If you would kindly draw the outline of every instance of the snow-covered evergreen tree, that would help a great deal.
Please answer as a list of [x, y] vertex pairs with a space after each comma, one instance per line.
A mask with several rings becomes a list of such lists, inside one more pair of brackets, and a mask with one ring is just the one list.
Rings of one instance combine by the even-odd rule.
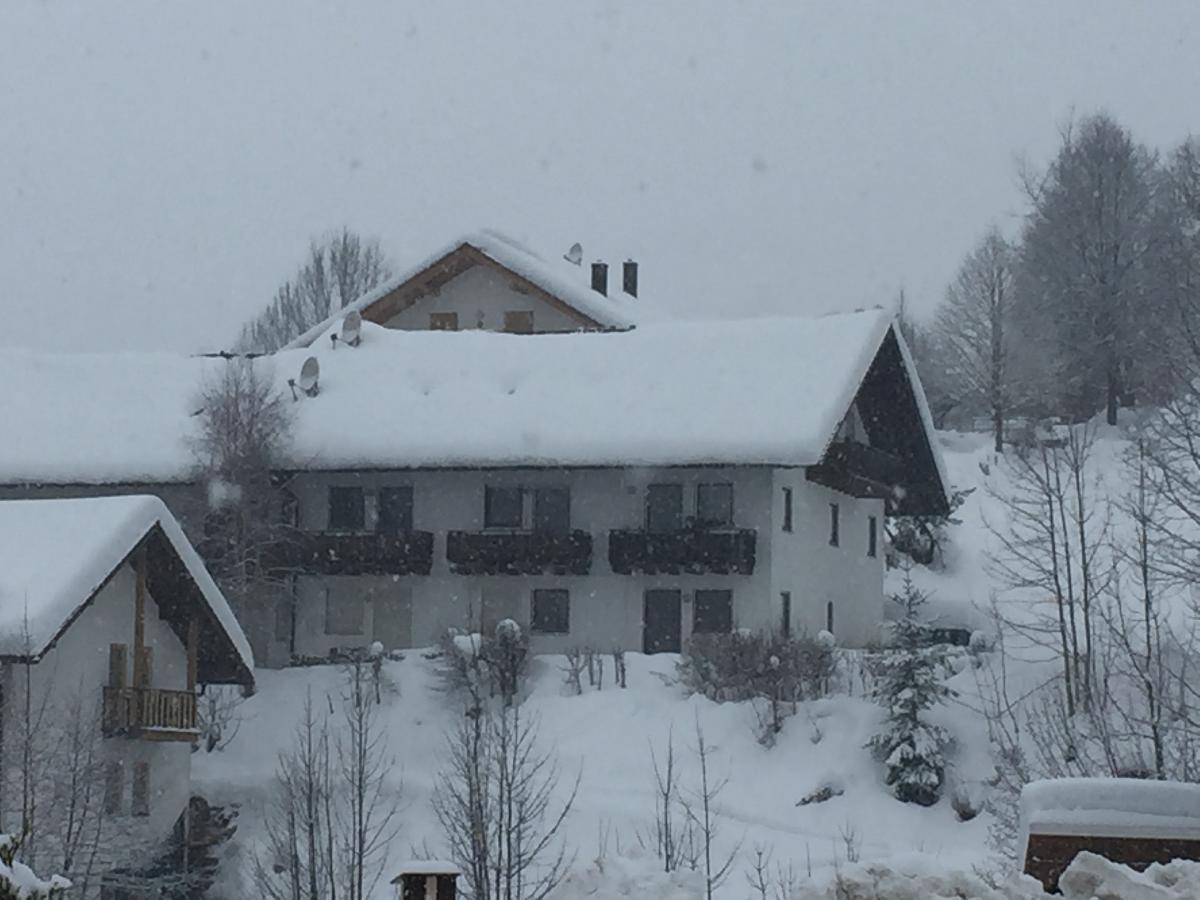
[[903, 590], [894, 598], [904, 613], [894, 627], [893, 648], [880, 656], [877, 669], [879, 680], [875, 695], [888, 714], [884, 729], [873, 737], [868, 745], [886, 765], [886, 780], [899, 800], [929, 807], [938, 801], [945, 778], [945, 750], [949, 739], [946, 730], [925, 720], [927, 711], [943, 702], [954, 693], [940, 681], [938, 653], [927, 646], [925, 627], [917, 617], [926, 598], [906, 573]]

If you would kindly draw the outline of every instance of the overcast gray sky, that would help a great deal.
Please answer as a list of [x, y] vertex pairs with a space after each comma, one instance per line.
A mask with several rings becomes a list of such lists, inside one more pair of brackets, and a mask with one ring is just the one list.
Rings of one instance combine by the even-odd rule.
[[0, 306], [8, 323], [0, 344], [92, 348], [209, 349], [226, 344], [299, 263], [310, 237], [344, 224], [379, 239], [398, 266], [416, 260], [458, 234], [484, 227], [500, 228], [549, 255], [581, 240], [587, 257], [640, 259], [645, 301], [690, 317], [821, 311], [887, 303], [903, 285], [919, 309], [930, 309], [975, 238], [993, 220], [1013, 230], [1023, 209], [1014, 171], [1018, 154], [1044, 163], [1069, 112], [1107, 108], [1148, 143], [1167, 148], [1200, 127], [1200, 2], [1024, 2], [532, 2], [85, 2], [4, 0], [0, 13]]

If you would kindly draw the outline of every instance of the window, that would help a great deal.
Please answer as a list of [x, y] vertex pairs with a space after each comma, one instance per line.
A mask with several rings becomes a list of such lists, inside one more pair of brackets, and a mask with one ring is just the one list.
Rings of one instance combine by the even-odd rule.
[[570, 490], [564, 487], [554, 487], [550, 488], [538, 488], [534, 495], [533, 528], [537, 531], [559, 534], [566, 534], [570, 529]]
[[569, 591], [562, 589], [537, 589], [532, 592], [531, 617], [531, 631], [540, 634], [569, 634]]
[[523, 490], [519, 487], [501, 487], [485, 486], [485, 500], [484, 525], [488, 528], [521, 528], [523, 524]]
[[785, 638], [791, 635], [791, 591], [783, 591], [780, 596], [781, 598], [781, 633]]
[[714, 483], [716, 484], [697, 484], [697, 496], [696, 519], [700, 526], [713, 528], [726, 527], [733, 525], [733, 488], [732, 484]]
[[150, 815], [150, 765], [148, 761], [139, 761], [134, 764], [132, 798], [131, 811], [132, 815], [144, 817]]
[[682, 528], [682, 486], [678, 484], [651, 484], [647, 490], [646, 521], [647, 532], [666, 532], [677, 531]]
[[533, 311], [509, 311], [504, 313], [504, 331], [509, 333], [520, 334], [529, 334], [533, 333]]
[[868, 519], [868, 540], [867, 555], [870, 557], [877, 557], [877, 518], [871, 515]]
[[274, 610], [273, 635], [274, 640], [281, 642], [290, 641], [292, 632], [292, 597], [284, 595], [277, 600]]
[[830, 634], [834, 634], [834, 605], [832, 601], [827, 602], [826, 615], [826, 629]]
[[329, 635], [360, 635], [364, 632], [365, 598], [363, 592], [354, 586], [355, 578], [331, 578], [326, 587], [325, 633]]
[[359, 531], [363, 529], [365, 521], [364, 493], [362, 487], [329, 487], [329, 498], [328, 529], [332, 531]]
[[430, 330], [453, 331], [458, 331], [458, 316], [456, 312], [436, 312], [430, 314]]
[[733, 624], [732, 609], [732, 592], [728, 590], [696, 590], [694, 598], [693, 633], [728, 633], [732, 631]]
[[123, 811], [124, 771], [122, 762], [113, 760], [109, 762], [105, 774], [104, 807], [105, 815], [120, 815]]
[[836, 503], [830, 503], [830, 530], [829, 545], [834, 546], [839, 546], [839, 505]]
[[783, 487], [783, 501], [784, 505], [782, 530], [789, 533], [793, 531], [793, 489], [790, 487]]
[[411, 486], [400, 486], [396, 487], [384, 487], [379, 490], [377, 498], [377, 515], [376, 528], [379, 533], [393, 534], [411, 530], [413, 526], [413, 492]]

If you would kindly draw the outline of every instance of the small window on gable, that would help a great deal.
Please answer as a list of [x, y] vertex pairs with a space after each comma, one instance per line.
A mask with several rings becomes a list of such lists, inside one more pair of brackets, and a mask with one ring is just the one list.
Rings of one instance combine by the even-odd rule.
[[521, 528], [523, 524], [523, 489], [518, 487], [485, 486], [485, 495], [484, 524], [486, 528]]
[[533, 311], [507, 311], [504, 315], [504, 331], [509, 333], [518, 334], [532, 334], [534, 329], [533, 315]]
[[793, 531], [793, 489], [790, 487], [783, 487], [783, 515], [782, 530], [789, 533]]
[[430, 314], [429, 321], [430, 330], [441, 331], [456, 331], [459, 329], [458, 320], [458, 316], [456, 312], [436, 312]]
[[329, 487], [328, 531], [359, 531], [363, 529], [365, 521], [365, 506], [363, 488], [358, 486]]
[[868, 538], [867, 555], [870, 557], [877, 557], [877, 518], [871, 515], [868, 519]]
[[781, 633], [783, 637], [790, 637], [791, 633], [791, 591], [783, 591], [780, 596], [781, 598]]
[[826, 618], [826, 629], [830, 634], [834, 634], [834, 605], [832, 601], [827, 601]]
[[730, 527], [733, 523], [733, 485], [726, 483], [697, 484], [696, 522], [700, 527], [709, 528]]
[[564, 589], [535, 589], [532, 594], [530, 626], [532, 632], [542, 634], [569, 634], [569, 592]]
[[839, 504], [835, 503], [830, 503], [830, 529], [829, 544], [835, 547], [839, 545], [840, 537], [839, 533], [840, 527], [840, 515]]
[[380, 488], [377, 498], [377, 515], [376, 528], [379, 533], [392, 534], [413, 530], [413, 491], [411, 486], [391, 486]]

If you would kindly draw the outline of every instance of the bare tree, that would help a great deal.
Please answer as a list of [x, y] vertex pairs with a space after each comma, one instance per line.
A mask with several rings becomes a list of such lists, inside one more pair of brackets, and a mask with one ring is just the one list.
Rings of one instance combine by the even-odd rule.
[[693, 801], [686, 806], [687, 814], [696, 827], [702, 851], [702, 863], [705, 880], [706, 900], [712, 900], [714, 893], [728, 878], [741, 846], [740, 840], [727, 855], [714, 857], [719, 831], [719, 821], [714, 805], [728, 784], [728, 778], [714, 778], [710, 771], [713, 748], [707, 741], [697, 716], [695, 724], [696, 743], [695, 748], [699, 770], [699, 782], [693, 792]]
[[985, 235], [963, 262], [936, 315], [932, 328], [931, 347], [932, 365], [936, 365], [945, 381], [957, 386], [959, 400], [987, 410], [990, 415], [996, 452], [1003, 452], [1004, 428], [1012, 397], [1009, 357], [1014, 251], [994, 226]]
[[201, 387], [196, 403], [198, 425], [191, 444], [197, 463], [197, 477], [206, 488], [203, 536], [198, 547], [220, 588], [233, 605], [257, 652], [262, 654], [271, 631], [268, 625], [277, 604], [286, 601], [289, 589], [287, 550], [298, 539], [294, 523], [289, 520], [290, 497], [273, 476], [273, 469], [287, 448], [292, 424], [290, 408], [275, 387], [263, 363], [243, 358], [228, 359], [220, 372]]
[[578, 775], [565, 800], [554, 800], [561, 780], [554, 756], [538, 749], [537, 727], [523, 717], [519, 704], [497, 708], [473, 706], [449, 739], [449, 761], [438, 780], [433, 804], [453, 856], [465, 873], [468, 896], [474, 900], [542, 900], [563, 880], [572, 859], [559, 833], [574, 803], [579, 784]]
[[339, 231], [311, 243], [306, 261], [293, 277], [282, 284], [267, 308], [243, 328], [239, 341], [241, 349], [259, 352], [271, 352], [280, 348], [350, 303], [391, 278], [391, 271], [377, 240], [365, 240], [345, 227]]

